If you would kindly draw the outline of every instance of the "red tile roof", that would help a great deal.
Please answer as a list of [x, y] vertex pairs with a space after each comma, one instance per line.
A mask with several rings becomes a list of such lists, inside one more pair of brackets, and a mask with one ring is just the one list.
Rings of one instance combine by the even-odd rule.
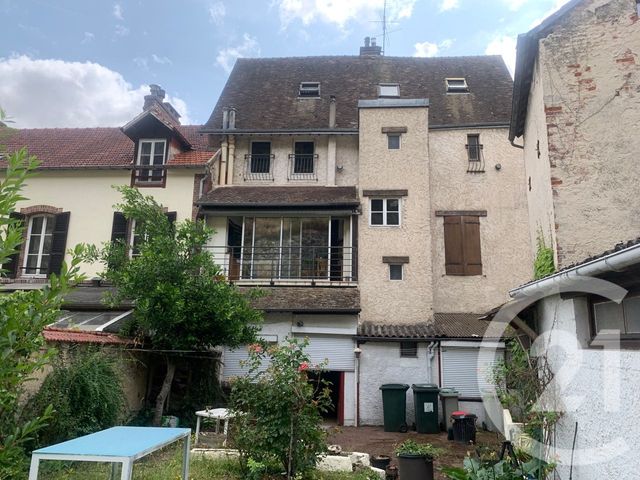
[[[10, 153], [26, 146], [30, 154], [36, 156], [40, 161], [40, 167], [48, 169], [65, 168], [129, 168], [134, 162], [134, 143], [118, 128], [64, 128], [18, 129], [0, 128], [0, 145]], [[182, 153], [197, 153], [169, 163], [175, 165], [205, 164], [212, 154], [205, 157], [204, 153], [212, 150], [207, 144], [206, 136], [199, 134], [201, 126], [197, 125], [178, 126], [180, 132], [191, 144], [194, 151]], [[0, 159], [0, 169], [7, 163]]]
[[63, 329], [59, 329], [49, 327], [44, 329], [43, 333], [45, 340], [53, 342], [83, 343], [104, 344], [112, 344], [129, 345], [133, 344], [132, 340], [124, 338], [114, 334], [102, 332], [92, 332]]
[[214, 154], [214, 152], [206, 151], [198, 151], [192, 150], [190, 151], [184, 152], [176, 154], [173, 158], [169, 160], [168, 165], [195, 166], [200, 166], [205, 164]]

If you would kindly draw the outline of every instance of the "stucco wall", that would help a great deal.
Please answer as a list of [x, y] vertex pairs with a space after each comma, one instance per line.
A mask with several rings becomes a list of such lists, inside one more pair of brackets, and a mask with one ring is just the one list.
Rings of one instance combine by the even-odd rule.
[[559, 266], [564, 266], [610, 248], [619, 241], [637, 238], [640, 228], [640, 183], [631, 179], [637, 178], [637, 160], [640, 143], [637, 128], [640, 121], [640, 31], [634, 0], [592, 0], [581, 2], [552, 34], [540, 41], [539, 64], [542, 78], [550, 158]]
[[[601, 348], [585, 348], [577, 350], [574, 355], [569, 355], [568, 342], [559, 335], [567, 335], [571, 338], [581, 339], [588, 320], [585, 315], [584, 300], [561, 300], [559, 296], [553, 296], [539, 302], [538, 307], [541, 331], [552, 331], [551, 339], [560, 338], [559, 347], [549, 350], [550, 364], [556, 375], [566, 410], [558, 426], [554, 453], [561, 454], [559, 472], [562, 478], [568, 478], [576, 421], [578, 426], [576, 439], [573, 478], [584, 480], [619, 479], [636, 478], [638, 456], [637, 449], [637, 431], [636, 412], [640, 411], [640, 379], [637, 366], [640, 362], [640, 352], [633, 350], [610, 351], [610, 360], [606, 361]], [[608, 396], [617, 398], [619, 392], [619, 408], [606, 400]], [[607, 445], [617, 445], [612, 449], [616, 454], [608, 457]]]
[[[532, 258], [529, 235], [522, 150], [514, 148], [508, 142], [506, 128], [478, 129], [433, 130], [429, 132], [429, 152], [432, 234], [434, 312], [484, 312], [506, 301], [508, 289], [528, 281], [532, 275]], [[451, 276], [445, 274], [444, 217], [435, 216], [436, 210], [483, 210], [487, 212], [487, 217], [480, 217], [482, 275], [472, 276]], [[465, 146], [468, 134], [478, 134], [485, 160], [485, 173], [467, 173], [468, 159]]]
[[[418, 343], [418, 354], [416, 358], [400, 358], [400, 344], [396, 342], [368, 342], [360, 345], [362, 351], [360, 359], [360, 404], [359, 417], [361, 425], [381, 425], [383, 421], [383, 412], [382, 395], [379, 388], [382, 384], [391, 383], [405, 383], [410, 386], [414, 383], [438, 383], [436, 355], [432, 361], [431, 376], [429, 374], [429, 368], [427, 364], [427, 343]], [[413, 391], [409, 389], [406, 396], [407, 400], [407, 422], [410, 427], [415, 420], [415, 415], [413, 403]]]
[[[359, 165], [359, 188], [362, 204], [362, 213], [359, 218], [359, 281], [362, 308], [361, 319], [365, 321], [392, 324], [421, 322], [430, 320], [432, 316], [432, 299], [431, 256], [428, 246], [431, 242], [428, 153], [428, 108], [372, 108], [360, 110]], [[369, 198], [362, 197], [363, 189], [407, 189], [409, 194], [401, 199], [401, 226], [369, 226], [370, 212]], [[389, 266], [381, 261], [383, 256], [410, 256], [410, 262], [404, 267], [404, 281], [389, 281]], [[393, 127], [407, 126], [407, 133], [402, 134], [401, 149], [390, 151], [387, 147], [387, 135], [380, 132], [383, 127]]]
[[[49, 205], [71, 212], [67, 241], [67, 250], [80, 243], [100, 245], [104, 242], [110, 242], [114, 210], [113, 205], [121, 201], [121, 196], [111, 185], [130, 185], [130, 171], [85, 170], [87, 171], [65, 171], [61, 172], [41, 171], [27, 181], [23, 195], [28, 199], [17, 203], [17, 210], [36, 205]], [[166, 188], [145, 188], [140, 190], [146, 195], [151, 195], [170, 211], [177, 211], [177, 221], [190, 219], [192, 215], [194, 175], [201, 170], [176, 170], [168, 172]], [[99, 273], [103, 267], [99, 264], [82, 264], [82, 270], [89, 278]]]

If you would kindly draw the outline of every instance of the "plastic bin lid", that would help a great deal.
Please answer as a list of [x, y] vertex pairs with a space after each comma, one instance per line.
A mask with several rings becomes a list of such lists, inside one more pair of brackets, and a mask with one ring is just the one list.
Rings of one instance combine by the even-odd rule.
[[439, 387], [437, 385], [433, 384], [413, 384], [411, 388], [415, 391], [418, 392], [437, 392], [439, 391]]
[[442, 388], [444, 389], [440, 389], [440, 396], [443, 397], [459, 397], [460, 395], [458, 391], [453, 388]]
[[380, 390], [403, 390], [405, 391], [409, 389], [409, 385], [405, 384], [384, 384], [379, 387]]
[[477, 415], [463, 411], [456, 411], [451, 414], [451, 418], [458, 419], [463, 419], [468, 418], [473, 419], [477, 419]]

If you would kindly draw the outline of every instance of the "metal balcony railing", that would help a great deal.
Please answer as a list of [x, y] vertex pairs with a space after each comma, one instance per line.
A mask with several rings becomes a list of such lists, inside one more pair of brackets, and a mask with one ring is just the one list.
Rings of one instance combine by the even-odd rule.
[[273, 181], [273, 166], [274, 154], [245, 154], [245, 167], [244, 180], [252, 180]]
[[318, 154], [290, 154], [289, 157], [288, 180], [317, 180], [317, 164]]
[[467, 173], [485, 173], [485, 164], [483, 152], [483, 144], [471, 144], [466, 144], [465, 146], [467, 150], [468, 158], [468, 164]]
[[219, 246], [208, 246], [207, 248], [212, 254], [217, 264], [221, 266], [225, 276], [231, 281], [252, 280], [272, 282], [277, 281], [287, 281], [316, 283], [317, 281], [338, 282], [355, 282], [357, 278], [357, 249], [353, 247], [310, 246], [264, 247]]
[[167, 167], [166, 165], [135, 165], [133, 169], [133, 176], [134, 184], [162, 183], [165, 179]]

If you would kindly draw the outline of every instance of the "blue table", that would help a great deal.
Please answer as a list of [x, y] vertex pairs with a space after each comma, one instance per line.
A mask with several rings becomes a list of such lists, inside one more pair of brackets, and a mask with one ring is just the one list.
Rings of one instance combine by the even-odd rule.
[[37, 450], [32, 453], [29, 480], [36, 480], [38, 476], [39, 462], [45, 460], [100, 462], [112, 462], [111, 478], [115, 478], [116, 467], [117, 463], [122, 463], [121, 480], [128, 480], [132, 479], [133, 462], [170, 444], [184, 439], [184, 451], [182, 479], [187, 480], [189, 471], [190, 436], [191, 430], [187, 428], [129, 427], [120, 426], [112, 428]]

